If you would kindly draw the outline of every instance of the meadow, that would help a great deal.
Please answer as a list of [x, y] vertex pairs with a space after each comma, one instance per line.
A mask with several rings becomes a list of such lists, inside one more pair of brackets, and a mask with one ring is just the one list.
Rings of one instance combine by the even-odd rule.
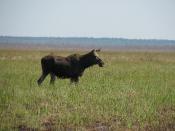
[[[57, 79], [54, 87], [49, 84], [50, 77], [45, 80], [43, 84], [39, 87], [36, 82], [41, 74], [40, 60], [42, 56], [46, 55], [52, 52], [57, 55], [65, 56], [74, 53], [78, 53], [75, 51], [53, 51], [19, 50], [1, 50], [0, 51], [0, 130], [51, 130], [67, 130], [72, 131], [76, 130], [81, 131], [106, 131], [117, 130], [121, 131], [125, 130], [130, 131], [141, 130], [175, 130], [175, 52], [105, 52], [101, 51], [100, 56], [105, 63], [105, 67], [101, 68], [94, 66], [86, 70], [78, 85], [70, 84], [69, 80], [63, 80]], [[79, 51], [80, 54], [86, 53], [86, 51]]]

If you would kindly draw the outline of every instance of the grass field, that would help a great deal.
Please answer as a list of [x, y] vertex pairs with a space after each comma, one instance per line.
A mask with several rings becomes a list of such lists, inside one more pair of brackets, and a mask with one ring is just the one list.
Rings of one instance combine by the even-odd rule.
[[[76, 130], [80, 131], [89, 130], [105, 131], [116, 130], [175, 130], [175, 53], [171, 52], [101, 52], [100, 57], [105, 61], [105, 67], [101, 68], [97, 66], [92, 67], [86, 70], [78, 85], [70, 84], [69, 80], [57, 80], [54, 87], [49, 85], [49, 76], [44, 82], [42, 86], [38, 87], [36, 82], [41, 73], [40, 61], [41, 57], [50, 53], [50, 51], [28, 51], [6, 50], [0, 50], [0, 130], [67, 130], [72, 131]], [[65, 56], [76, 52], [74, 51], [54, 51], [54, 54]], [[81, 54], [86, 52], [80, 52]]]

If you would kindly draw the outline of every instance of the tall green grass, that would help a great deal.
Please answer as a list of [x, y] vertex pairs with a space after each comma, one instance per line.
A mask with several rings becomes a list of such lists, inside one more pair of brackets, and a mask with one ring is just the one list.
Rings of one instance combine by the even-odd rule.
[[[54, 87], [49, 85], [49, 76], [44, 82], [42, 86], [38, 87], [36, 82], [41, 73], [40, 60], [42, 56], [47, 55], [50, 51], [27, 51], [1, 50], [0, 53], [0, 128], [3, 130], [17, 129], [21, 126], [27, 128], [31, 128], [40, 130], [49, 128], [53, 129], [72, 129], [83, 130], [94, 129], [99, 125], [108, 128], [109, 130], [113, 130], [121, 128], [128, 128], [133, 129], [136, 127], [143, 129], [147, 126], [160, 126], [162, 121], [166, 127], [166, 124], [175, 122], [175, 53], [127, 52], [103, 52], [99, 55], [105, 60], [105, 67], [101, 68], [95, 66], [86, 70], [78, 85], [70, 84], [69, 80], [57, 80]], [[55, 52], [55, 54], [65, 56], [73, 52], [59, 52]]]

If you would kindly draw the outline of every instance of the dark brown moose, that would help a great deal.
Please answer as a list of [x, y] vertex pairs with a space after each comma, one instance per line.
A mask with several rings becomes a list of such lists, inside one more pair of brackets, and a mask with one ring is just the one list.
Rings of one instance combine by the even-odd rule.
[[104, 63], [99, 57], [97, 53], [98, 52], [101, 50], [95, 50], [95, 49], [90, 52], [86, 54], [82, 55], [77, 54], [73, 54], [69, 56], [66, 57], [49, 55], [42, 58], [41, 61], [42, 70], [42, 74], [38, 80], [38, 85], [42, 85], [41, 84], [49, 73], [51, 77], [50, 82], [50, 84], [54, 84], [54, 82], [56, 78], [57, 77], [62, 79], [69, 78], [71, 82], [78, 83], [80, 77], [82, 76], [85, 69], [91, 66], [98, 64], [100, 66], [98, 67], [103, 67]]

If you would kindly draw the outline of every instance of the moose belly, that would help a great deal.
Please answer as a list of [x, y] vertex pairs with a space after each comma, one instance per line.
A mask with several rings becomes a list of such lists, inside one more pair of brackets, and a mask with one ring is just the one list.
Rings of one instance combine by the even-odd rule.
[[63, 79], [68, 78], [77, 77], [78, 76], [78, 72], [72, 69], [67, 67], [68, 68], [63, 67], [65, 68], [61, 67], [57, 67], [56, 69], [55, 67], [54, 73], [56, 76]]

